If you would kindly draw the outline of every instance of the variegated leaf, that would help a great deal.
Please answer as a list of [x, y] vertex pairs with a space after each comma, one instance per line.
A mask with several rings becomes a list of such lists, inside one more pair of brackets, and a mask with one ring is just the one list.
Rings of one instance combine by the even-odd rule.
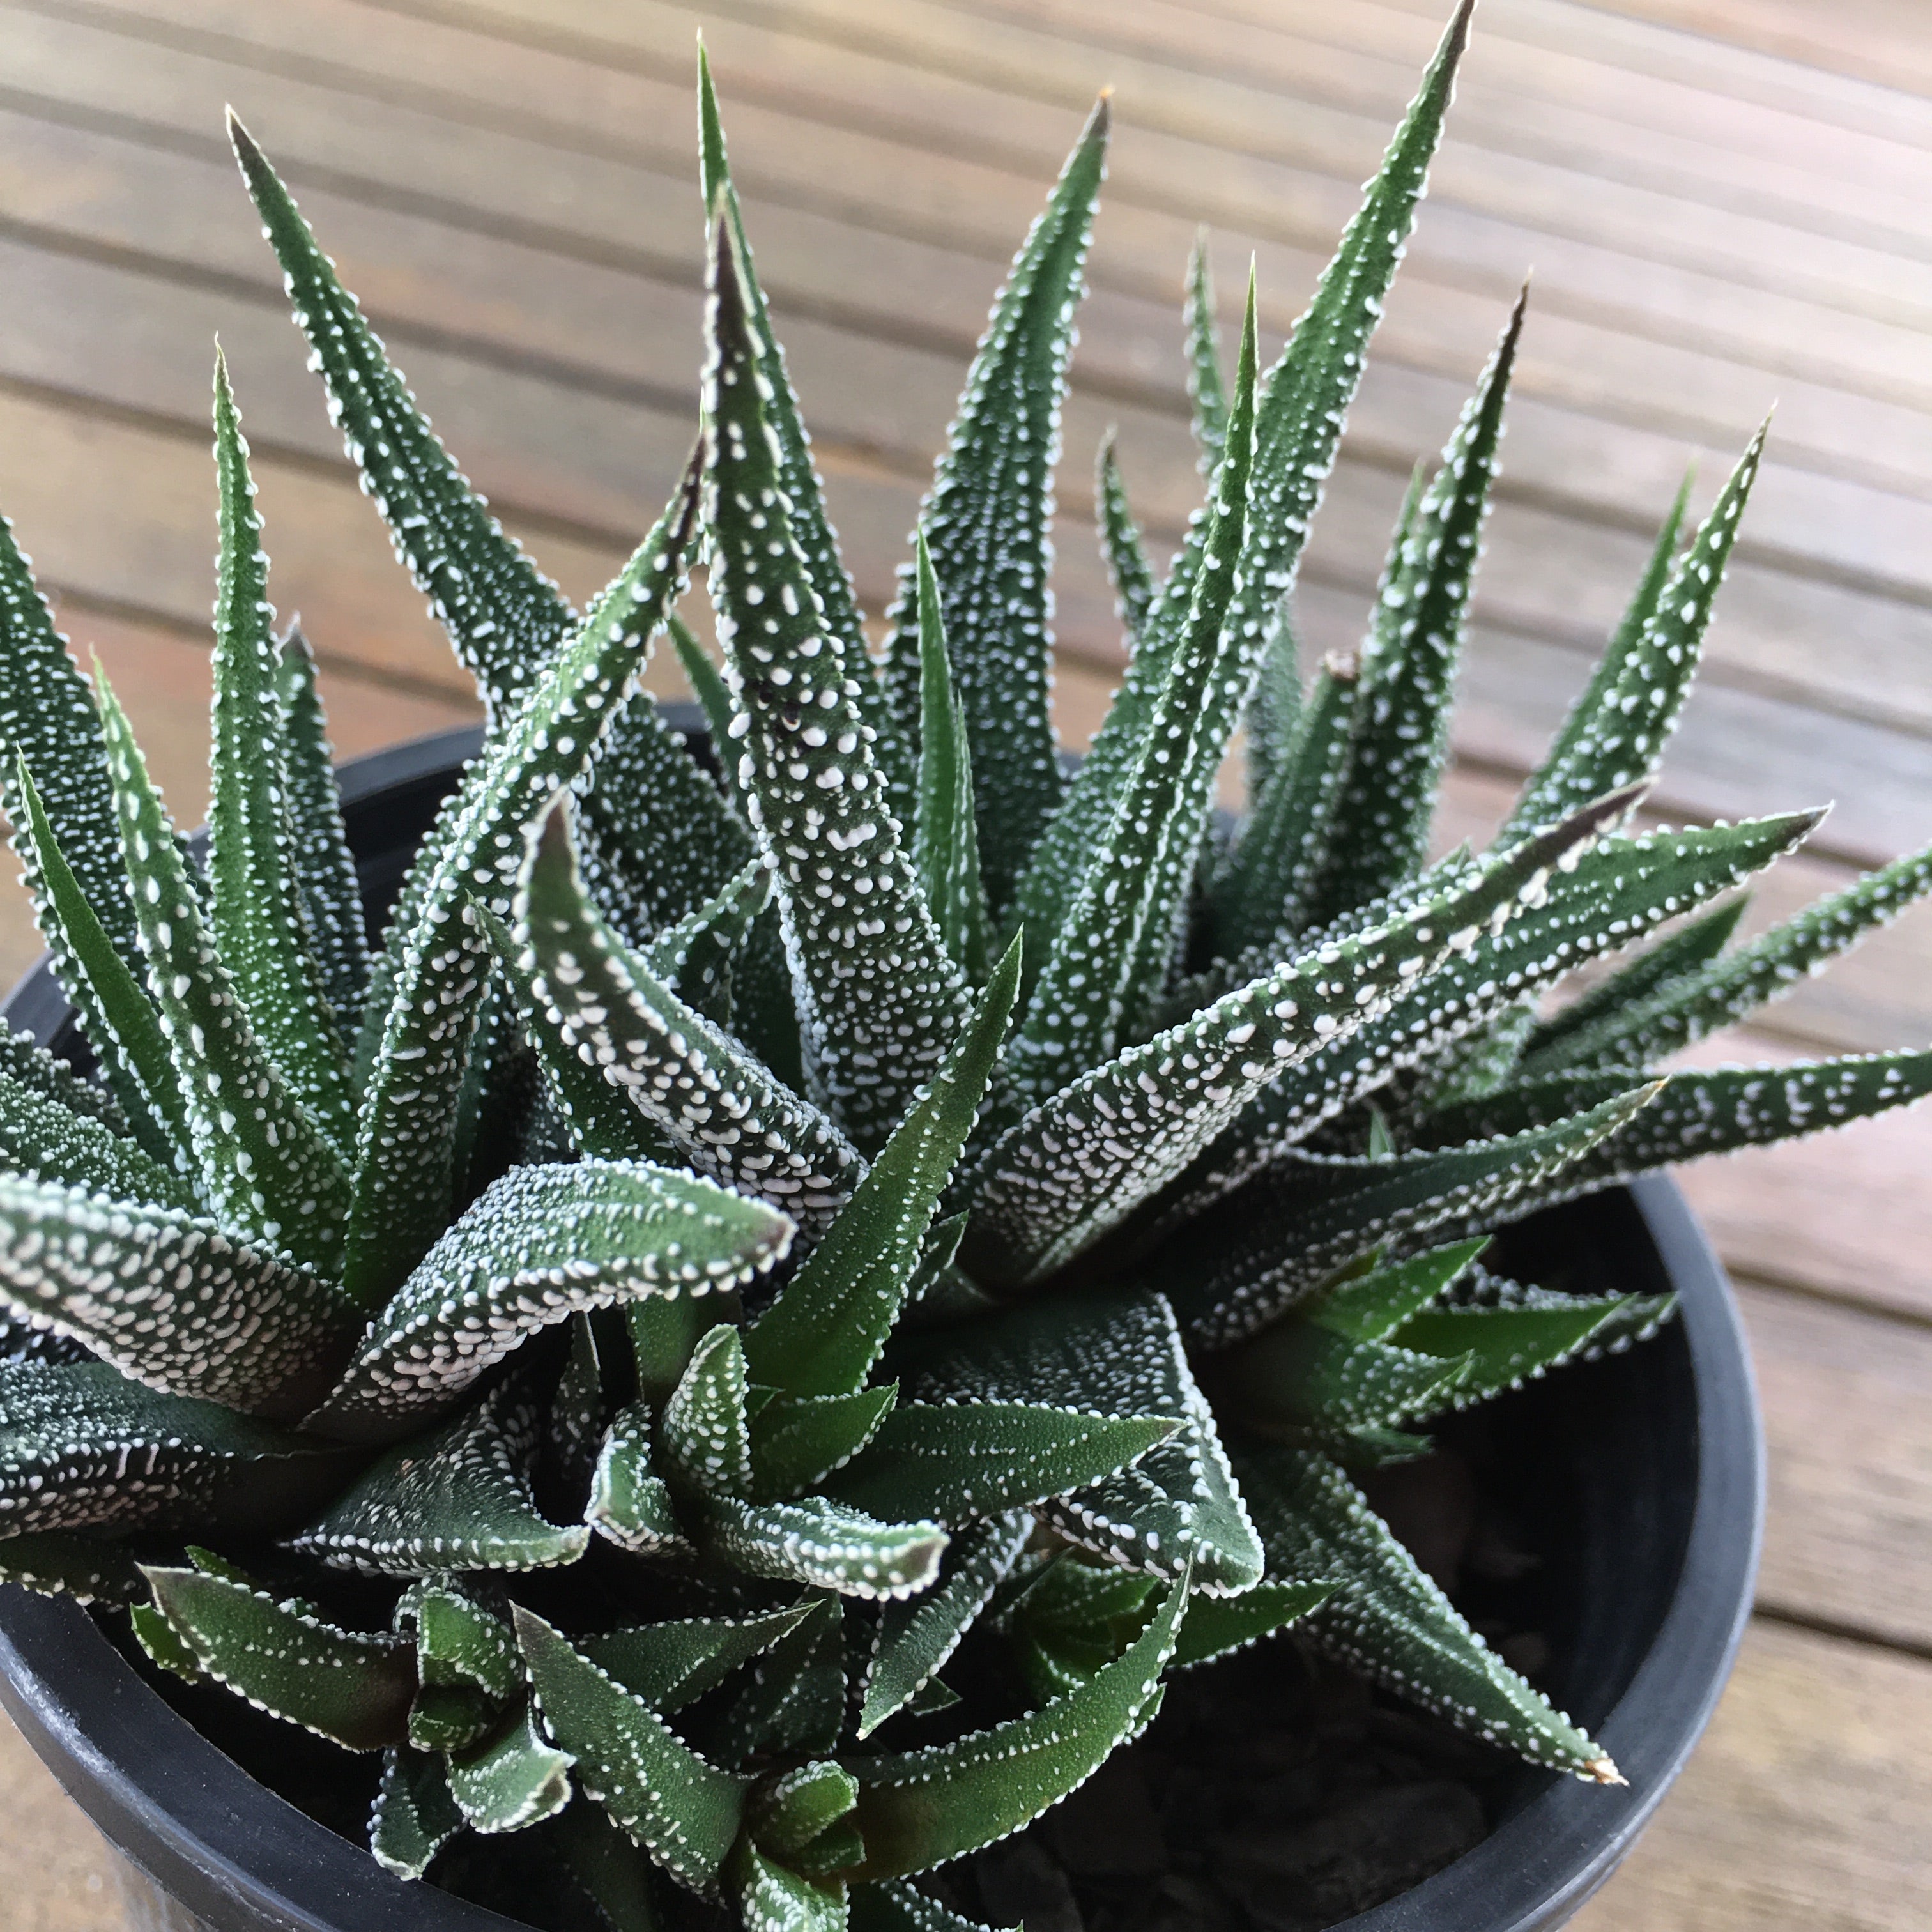
[[515, 1380], [506, 1380], [432, 1435], [402, 1443], [380, 1456], [328, 1510], [291, 1539], [293, 1546], [335, 1567], [390, 1576], [424, 1576], [447, 1570], [527, 1570], [574, 1562], [588, 1545], [588, 1528], [551, 1524], [537, 1512], [529, 1486], [539, 1412]]
[[540, 1330], [576, 1314], [650, 1294], [698, 1298], [734, 1289], [781, 1259], [790, 1244], [790, 1224], [775, 1210], [690, 1175], [640, 1164], [586, 1160], [569, 1166], [518, 1167], [496, 1183], [450, 1227], [370, 1326], [358, 1350], [308, 1426], [339, 1438], [381, 1442], [419, 1427], [459, 1399], [476, 1379]]
[[966, 988], [925, 900], [858, 697], [870, 670], [824, 622], [789, 515], [782, 471], [761, 392], [766, 343], [750, 302], [729, 222], [714, 224], [704, 391], [707, 424], [704, 502], [713, 596], [733, 698], [740, 780], [760, 843], [773, 861], [787, 952], [791, 964], [808, 1088], [866, 1154], [875, 1152], [936, 1066], [966, 1012]]
[[1316, 1643], [1402, 1696], [1421, 1704], [1462, 1729], [1516, 1750], [1532, 1761], [1607, 1784], [1622, 1781], [1610, 1757], [1491, 1652], [1389, 1532], [1338, 1467], [1314, 1452], [1278, 1449], [1240, 1461], [1240, 1475], [1254, 1504], [1272, 1565], [1291, 1575], [1326, 1577], [1336, 1587], [1304, 1624]]
[[82, 1189], [0, 1174], [0, 1304], [27, 1322], [80, 1339], [132, 1380], [167, 1394], [200, 1398], [263, 1415], [290, 1419], [313, 1406], [353, 1346], [361, 1324], [333, 1287], [270, 1248], [244, 1243], [203, 1217], [164, 1205], [102, 1199]]
[[[1049, 712], [1052, 602], [1048, 582], [1054, 472], [1087, 248], [1105, 163], [1111, 115], [1104, 97], [1093, 112], [1048, 200], [1011, 266], [971, 367], [919, 520], [929, 543], [943, 602], [944, 627], [972, 753], [981, 859], [990, 903], [998, 918], [1064, 788]], [[902, 718], [915, 716], [919, 677], [913, 586], [905, 584], [892, 612], [887, 673]]]

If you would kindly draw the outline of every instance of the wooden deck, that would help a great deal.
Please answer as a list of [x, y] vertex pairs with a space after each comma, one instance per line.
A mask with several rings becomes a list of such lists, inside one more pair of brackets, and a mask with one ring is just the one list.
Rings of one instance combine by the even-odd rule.
[[[1088, 516], [1092, 450], [1112, 422], [1142, 514], [1171, 539], [1195, 497], [1178, 350], [1178, 275], [1196, 220], [1211, 222], [1227, 287], [1258, 252], [1265, 323], [1278, 335], [1296, 314], [1434, 38], [1444, 0], [720, 0], [700, 10], [639, 0], [25, 0], [0, 7], [0, 492], [79, 646], [99, 651], [185, 821], [201, 812], [214, 524], [207, 407], [212, 336], [220, 332], [255, 447], [278, 606], [300, 611], [325, 662], [338, 748], [358, 752], [470, 715], [459, 675], [347, 472], [220, 132], [231, 100], [278, 161], [470, 471], [574, 594], [601, 583], [656, 512], [688, 440], [698, 346], [699, 238], [691, 99], [694, 31], [711, 45], [753, 233], [863, 594], [878, 609], [990, 293], [1099, 85], [1113, 83], [1118, 130], [1067, 428], [1060, 543], [1061, 696], [1071, 731], [1091, 727], [1118, 657]], [[1708, 490], [1774, 400], [1775, 440], [1664, 792], [1680, 816], [1838, 801], [1813, 850], [1759, 895], [1768, 917], [1932, 832], [1932, 20], [1914, 0], [1484, 0], [1449, 139], [1304, 572], [1304, 624], [1316, 646], [1352, 640], [1408, 467], [1438, 446], [1526, 269], [1535, 281], [1459, 738], [1455, 815], [1491, 816], [1586, 674], [1688, 456]], [[1640, 1852], [1579, 1923], [1592, 1932], [1906, 1932], [1932, 1918], [1932, 1114], [1690, 1173], [1687, 1182], [1736, 1274], [1756, 1346], [1772, 1440], [1773, 1502], [1759, 1619], [1712, 1735]], [[8, 1732], [0, 1738], [0, 1865], [15, 1932], [94, 1932], [123, 1922], [90, 1830]], [[1769, 1013], [1748, 1048], [1772, 1055], [1923, 1042], [1932, 1031], [1932, 914], [1918, 914]], [[0, 980], [38, 950], [17, 893], [0, 904]]]

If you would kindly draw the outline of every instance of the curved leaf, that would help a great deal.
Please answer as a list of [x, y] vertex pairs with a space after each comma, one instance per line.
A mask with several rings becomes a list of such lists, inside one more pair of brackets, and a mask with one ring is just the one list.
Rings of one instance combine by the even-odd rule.
[[528, 1478], [536, 1442], [537, 1410], [513, 1382], [505, 1382], [431, 1436], [401, 1444], [382, 1456], [323, 1514], [291, 1539], [292, 1546], [337, 1568], [396, 1576], [426, 1576], [446, 1570], [528, 1570], [573, 1562], [587, 1546], [590, 1532], [585, 1526], [554, 1525], [537, 1514]]
[[330, 1286], [269, 1250], [244, 1244], [205, 1219], [167, 1206], [102, 1199], [72, 1187], [0, 1174], [0, 1305], [37, 1326], [77, 1337], [135, 1381], [167, 1394], [202, 1398], [258, 1414], [292, 1418], [312, 1406], [354, 1344], [359, 1324]]
[[497, 1181], [450, 1227], [368, 1328], [356, 1354], [308, 1426], [340, 1438], [382, 1442], [422, 1425], [455, 1402], [480, 1376], [542, 1329], [577, 1314], [648, 1294], [700, 1298], [736, 1288], [782, 1258], [790, 1244], [790, 1224], [770, 1208], [681, 1173], [639, 1164], [587, 1160], [570, 1166], [517, 1168]]
[[548, 1743], [540, 1732], [530, 1701], [524, 1699], [492, 1736], [469, 1749], [451, 1753], [446, 1762], [448, 1792], [470, 1828], [486, 1834], [518, 1832], [554, 1816], [570, 1802], [572, 1756]]
[[754, 1379], [802, 1396], [854, 1393], [862, 1385], [897, 1321], [913, 1283], [932, 1216], [974, 1124], [996, 1064], [1018, 985], [1022, 944], [1016, 939], [1001, 962], [944, 1064], [890, 1137], [826, 1236], [772, 1304], [744, 1329], [743, 1342]]
[[739, 1835], [747, 1782], [712, 1765], [676, 1737], [650, 1706], [577, 1651], [550, 1624], [519, 1606], [515, 1612], [518, 1636], [546, 1725], [573, 1758], [584, 1788], [680, 1883], [702, 1893], [714, 1890], [722, 1862]]
[[409, 1705], [416, 1687], [412, 1647], [401, 1637], [346, 1631], [238, 1582], [194, 1570], [144, 1568], [158, 1609], [193, 1654], [201, 1670], [262, 1709], [354, 1750], [365, 1751], [404, 1742]]
[[903, 1598], [926, 1588], [934, 1578], [948, 1538], [944, 1528], [930, 1520], [889, 1524], [821, 1496], [793, 1502], [755, 1505], [732, 1498], [712, 1497], [706, 1502], [704, 1542], [708, 1550], [749, 1573], [865, 1598]]
[[401, 1745], [386, 1748], [380, 1782], [368, 1822], [370, 1855], [387, 1870], [406, 1880], [420, 1879], [440, 1850], [462, 1829], [464, 1820], [451, 1795], [441, 1756]]
[[185, 1176], [148, 1156], [135, 1141], [123, 1137], [97, 1117], [80, 1112], [0, 1070], [0, 1161], [20, 1175], [110, 1200], [141, 1202], [192, 1214], [200, 1204]]
[[1032, 1714], [942, 1746], [899, 1755], [845, 1760], [861, 1787], [855, 1818], [866, 1842], [865, 1862], [842, 1874], [853, 1883], [894, 1878], [926, 1870], [1017, 1832], [1086, 1780], [1119, 1744], [1138, 1734], [1159, 1708], [1160, 1676], [1173, 1652], [1189, 1590], [1184, 1575], [1135, 1643], [1088, 1682]]

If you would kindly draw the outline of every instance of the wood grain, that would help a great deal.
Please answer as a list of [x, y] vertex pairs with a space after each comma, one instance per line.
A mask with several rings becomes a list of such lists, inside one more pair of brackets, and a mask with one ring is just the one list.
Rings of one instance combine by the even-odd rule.
[[1923, 1824], [1932, 1802], [1932, 1664], [1760, 1620], [1750, 1631], [1736, 1673], [1701, 1748], [1626, 1865], [1573, 1922], [1576, 1932], [1916, 1932], [1932, 1920], [1932, 1868], [1923, 1856]]

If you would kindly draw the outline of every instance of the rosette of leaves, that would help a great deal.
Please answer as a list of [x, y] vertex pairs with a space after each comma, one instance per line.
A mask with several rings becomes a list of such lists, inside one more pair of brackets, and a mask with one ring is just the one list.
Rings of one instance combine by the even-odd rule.
[[[1924, 854], [1733, 947], [1736, 888], [1801, 842], [1817, 815], [1638, 830], [1632, 821], [1676, 723], [1756, 466], [1756, 442], [1690, 534], [1681, 500], [1653, 562], [1544, 764], [1488, 848], [1433, 857], [1427, 840], [1522, 304], [1396, 532], [1360, 652], [1304, 686], [1287, 598], [1340, 428], [1425, 182], [1468, 26], [1460, 12], [1312, 302], [1279, 358], [1261, 366], [1252, 289], [1232, 374], [1224, 371], [1204, 258], [1190, 272], [1186, 348], [1207, 500], [1164, 572], [1145, 554], [1111, 448], [1102, 453], [1101, 530], [1132, 655], [1103, 730], [1070, 776], [1048, 715], [1048, 570], [1058, 424], [1107, 136], [1104, 101], [1076, 146], [998, 299], [916, 532], [882, 664], [868, 650], [733, 189], [708, 74], [700, 79], [702, 199], [710, 249], [699, 442], [692, 467], [638, 554], [586, 612], [578, 613], [490, 518], [417, 408], [292, 200], [247, 134], [234, 129], [242, 168], [352, 456], [405, 560], [476, 676], [488, 725], [372, 944], [346, 847], [312, 664], [273, 629], [241, 432], [218, 370], [213, 807], [205, 844], [178, 836], [98, 674], [90, 687], [11, 544], [1, 548], [0, 788], [55, 967], [92, 1055], [84, 1072], [14, 1040], [0, 1063], [0, 1573], [34, 1587], [124, 1604], [155, 1664], [366, 1754], [371, 1849], [412, 1876], [492, 1847], [566, 1874], [618, 1932], [661, 1922], [681, 1898], [722, 1899], [752, 1926], [958, 1926], [909, 1881], [1022, 1828], [1137, 1733], [1159, 1709], [1164, 1676], [1293, 1628], [1399, 1694], [1534, 1763], [1615, 1780], [1601, 1748], [1486, 1646], [1370, 1508], [1354, 1478], [1426, 1450], [1430, 1420], [1654, 1331], [1667, 1298], [1564, 1293], [1502, 1279], [1480, 1259], [1490, 1232], [1533, 1208], [1693, 1156], [1812, 1132], [1920, 1097], [1932, 1054], [1769, 1068], [1659, 1070], [1924, 891]], [[706, 710], [710, 750], [687, 744], [638, 685], [655, 640], [668, 632]], [[1226, 826], [1212, 806], [1222, 764], [1244, 726], [1251, 807]], [[722, 671], [673, 612], [700, 556]], [[1545, 997], [1578, 969], [1622, 957], [1578, 999]]]

